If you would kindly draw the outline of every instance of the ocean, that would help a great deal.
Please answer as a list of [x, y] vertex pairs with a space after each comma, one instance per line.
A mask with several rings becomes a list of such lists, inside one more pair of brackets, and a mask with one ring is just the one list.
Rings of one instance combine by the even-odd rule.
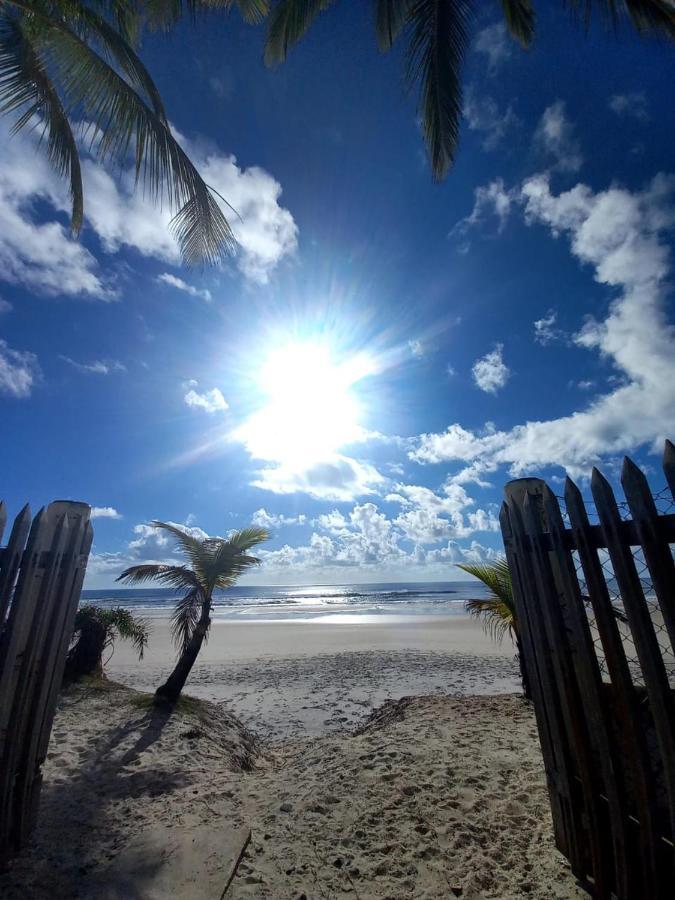
[[[333, 620], [348, 615], [350, 619], [399, 616], [432, 616], [464, 613], [464, 604], [467, 599], [487, 596], [487, 590], [481, 582], [456, 581], [452, 582], [427, 582], [326, 585], [270, 586], [238, 586], [216, 593], [212, 618], [217, 620], [270, 621], [297, 620]], [[82, 590], [81, 602], [124, 607], [145, 618], [164, 617], [170, 614], [177, 595], [173, 589]]]

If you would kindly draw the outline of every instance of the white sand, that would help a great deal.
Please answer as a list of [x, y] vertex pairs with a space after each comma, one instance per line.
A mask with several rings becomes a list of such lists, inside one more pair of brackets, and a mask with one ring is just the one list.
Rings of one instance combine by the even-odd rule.
[[[330, 624], [311, 622], [216, 622], [189, 679], [187, 689], [192, 695], [222, 703], [265, 739], [279, 740], [300, 735], [313, 736], [354, 728], [371, 709], [392, 698], [438, 693], [489, 694], [518, 692], [520, 684], [512, 643], [494, 644], [472, 618], [458, 615], [424, 620], [410, 617], [369, 624]], [[154, 690], [169, 673], [174, 657], [168, 620], [152, 619], [153, 634], [144, 659], [140, 664], [130, 649], [121, 644], [106, 668], [111, 678], [141, 690]]]
[[[56, 897], [97, 897], [91, 881], [115, 869], [133, 846], [163, 826], [198, 836], [205, 825], [216, 834], [251, 828], [252, 840], [227, 897], [276, 900], [468, 898], [472, 900], [566, 900], [583, 897], [562, 857], [554, 850], [542, 762], [531, 707], [517, 695], [487, 696], [518, 684], [512, 648], [489, 643], [474, 622], [455, 616], [447, 621], [402, 625], [217, 624], [187, 690], [218, 699], [217, 705], [189, 700], [166, 721], [148, 711], [147, 698], [122, 687], [75, 687], [61, 697], [47, 763], [40, 815], [33, 848], [16, 861], [10, 874], [0, 878], [0, 896], [9, 900], [39, 900]], [[136, 686], [156, 687], [170, 666], [167, 623], [158, 624], [146, 661], [138, 664], [127, 651], [117, 650], [108, 674]], [[234, 709], [257, 731], [273, 740], [258, 743], [229, 712]], [[201, 865], [199, 839], [194, 839], [196, 862]]]

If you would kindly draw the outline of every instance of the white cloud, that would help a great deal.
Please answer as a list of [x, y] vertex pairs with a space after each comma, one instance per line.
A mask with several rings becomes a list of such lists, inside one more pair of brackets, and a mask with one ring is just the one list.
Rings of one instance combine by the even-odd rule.
[[555, 167], [562, 172], [575, 172], [579, 170], [583, 163], [579, 142], [576, 136], [574, 127], [566, 116], [565, 102], [558, 100], [545, 110], [535, 132], [534, 140], [536, 145], [547, 154], [555, 158]]
[[412, 339], [408, 341], [408, 347], [410, 352], [413, 357], [418, 358], [422, 358], [426, 353], [426, 349], [422, 341], [418, 339]]
[[[98, 260], [79, 242], [71, 238], [60, 220], [35, 224], [35, 205], [39, 202], [50, 206], [64, 223], [70, 210], [66, 186], [36, 149], [36, 137], [24, 132], [10, 138], [8, 122], [0, 121], [0, 278], [45, 294], [79, 296], [110, 300], [118, 296], [113, 286], [100, 274]], [[279, 262], [296, 251], [297, 227], [290, 212], [280, 205], [281, 185], [268, 173], [259, 167], [240, 168], [234, 157], [179, 136], [206, 181], [229, 201], [239, 214], [227, 214], [240, 247], [234, 263], [246, 279], [264, 285]], [[135, 187], [135, 174], [127, 169], [116, 180], [94, 160], [84, 157], [82, 167], [85, 196], [86, 223], [94, 229], [107, 253], [114, 253], [126, 245], [141, 253], [176, 265], [180, 264], [179, 249], [169, 230], [170, 210], [153, 205]]]
[[191, 381], [186, 385], [189, 389], [184, 396], [184, 401], [189, 407], [203, 410], [209, 414], [225, 411], [230, 408], [219, 388], [214, 388], [201, 392], [201, 393], [194, 389], [198, 387], [197, 381]]
[[477, 187], [474, 192], [474, 206], [470, 215], [459, 221], [450, 232], [450, 236], [463, 236], [473, 227], [483, 223], [488, 216], [496, 216], [498, 223], [498, 233], [503, 230], [510, 215], [514, 204], [517, 199], [517, 192], [507, 189], [502, 178], [498, 177], [487, 185]]
[[85, 363], [78, 362], [67, 356], [59, 354], [59, 358], [77, 371], [83, 374], [98, 374], [107, 375], [113, 372], [126, 372], [126, 366], [118, 360], [95, 360]]
[[263, 528], [273, 528], [291, 525], [301, 525], [306, 522], [306, 517], [303, 513], [295, 517], [290, 517], [279, 514], [270, 514], [263, 506], [255, 511], [251, 517], [252, 524]]
[[483, 510], [469, 511], [474, 502], [461, 485], [449, 481], [444, 486], [441, 493], [437, 494], [429, 488], [421, 486], [400, 484], [396, 485], [395, 493], [389, 495], [390, 502], [399, 502], [405, 510], [393, 521], [414, 544], [435, 544], [442, 540], [468, 537], [476, 531], [497, 531], [499, 522], [493, 513]]
[[166, 284], [188, 294], [188, 295], [201, 298], [208, 302], [212, 301], [212, 295], [208, 289], [199, 289], [189, 284], [182, 279], [170, 273], [165, 272], [156, 277], [156, 281], [160, 283]]
[[647, 106], [647, 100], [644, 92], [635, 91], [622, 94], [616, 94], [611, 97], [608, 105], [611, 111], [620, 116], [630, 117], [642, 121], [648, 121], [650, 117]]
[[503, 360], [503, 345], [498, 343], [494, 349], [476, 361], [472, 368], [473, 379], [478, 388], [485, 392], [496, 394], [498, 390], [504, 387], [510, 375], [510, 371]]
[[474, 91], [468, 89], [464, 103], [464, 116], [469, 130], [478, 132], [483, 135], [482, 145], [485, 150], [492, 150], [496, 148], [511, 128], [518, 124], [518, 119], [510, 104], [502, 113], [493, 97], [488, 96], [477, 97]]
[[284, 463], [264, 468], [258, 472], [256, 478], [251, 482], [253, 486], [279, 494], [302, 492], [318, 499], [342, 501], [351, 501], [360, 496], [371, 494], [377, 486], [384, 481], [383, 476], [369, 463], [356, 460], [340, 454], [335, 454], [322, 461], [297, 467]]
[[512, 56], [513, 43], [503, 22], [499, 22], [484, 28], [478, 32], [474, 41], [474, 47], [475, 51], [482, 54], [487, 58], [489, 75], [494, 76], [505, 62]]
[[13, 306], [10, 302], [0, 298], [0, 314], [4, 314], [9, 312], [13, 310]]
[[34, 223], [34, 205], [44, 202], [59, 212], [67, 209], [66, 189], [43, 158], [36, 151], [35, 142], [24, 134], [12, 136], [5, 116], [0, 122], [0, 278], [6, 282], [20, 284], [33, 291], [50, 295], [71, 295], [107, 300], [114, 299], [114, 293], [97, 271], [97, 261], [82, 244], [72, 239], [63, 225], [58, 222]]
[[121, 519], [122, 517], [120, 513], [113, 507], [98, 507], [94, 506], [91, 510], [91, 518], [94, 519], [100, 518]]
[[11, 348], [6, 341], [0, 339], [0, 393], [19, 398], [25, 398], [30, 396], [33, 387], [40, 377], [41, 373], [37, 358], [33, 353], [25, 351], [18, 351]]
[[671, 270], [670, 251], [664, 236], [675, 227], [675, 176], [659, 174], [641, 191], [632, 192], [617, 185], [596, 193], [583, 183], [557, 195], [551, 192], [548, 176], [540, 175], [528, 179], [521, 188], [527, 222], [545, 224], [556, 235], [568, 235], [573, 256], [593, 268], [596, 281], [618, 291], [603, 322], [589, 318], [574, 339], [578, 346], [597, 351], [614, 366], [619, 379], [610, 392], [596, 397], [586, 408], [554, 420], [528, 422], [502, 432], [488, 426], [483, 432], [472, 432], [455, 423], [442, 433], [422, 435], [411, 457], [421, 462], [460, 460], [472, 463], [477, 471], [488, 472], [506, 464], [514, 476], [550, 464], [564, 467], [574, 474], [585, 473], [605, 455], [629, 452], [646, 444], [655, 446], [675, 431], [675, 330], [666, 313], [667, 279]]
[[549, 310], [543, 318], [533, 321], [535, 342], [545, 346], [561, 339], [564, 335], [562, 331], [557, 327], [557, 312], [554, 310]]

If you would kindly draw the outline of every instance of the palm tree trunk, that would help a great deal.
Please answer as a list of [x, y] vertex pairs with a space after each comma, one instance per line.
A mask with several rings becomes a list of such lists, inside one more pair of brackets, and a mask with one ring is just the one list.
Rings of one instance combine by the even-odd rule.
[[155, 696], [155, 703], [175, 703], [178, 699], [199, 653], [210, 625], [211, 601], [209, 597], [203, 604], [200, 618], [194, 630], [190, 639], [181, 654], [173, 671], [164, 684], [157, 689]]

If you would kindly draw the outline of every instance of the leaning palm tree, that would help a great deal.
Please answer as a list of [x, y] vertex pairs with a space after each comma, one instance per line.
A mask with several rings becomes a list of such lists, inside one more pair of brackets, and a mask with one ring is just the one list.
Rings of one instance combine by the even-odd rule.
[[116, 579], [126, 584], [138, 584], [153, 581], [181, 592], [182, 596], [177, 600], [172, 620], [172, 634], [178, 653], [177, 662], [167, 681], [156, 690], [156, 699], [160, 702], [174, 702], [178, 699], [210, 628], [214, 590], [230, 587], [248, 569], [260, 563], [259, 559], [249, 553], [252, 548], [269, 538], [269, 532], [263, 528], [251, 527], [231, 533], [227, 538], [200, 538], [173, 524], [153, 520], [153, 526], [170, 534], [176, 541], [176, 549], [186, 557], [187, 565], [145, 564], [129, 567]]
[[486, 632], [496, 640], [501, 641], [507, 633], [516, 645], [524, 695], [530, 699], [530, 689], [517, 621], [510, 570], [506, 559], [499, 559], [491, 563], [479, 564], [457, 564], [457, 567], [479, 579], [489, 588], [490, 595], [486, 598], [468, 600], [465, 604], [467, 611], [472, 615], [482, 619]]
[[84, 197], [78, 141], [104, 163], [124, 165], [133, 157], [137, 184], [141, 181], [150, 199], [166, 201], [175, 214], [170, 224], [186, 263], [216, 262], [234, 251], [236, 244], [231, 227], [217, 199], [224, 200], [203, 179], [173, 134], [159, 92], [136, 50], [144, 24], [158, 28], [170, 28], [185, 10], [193, 16], [205, 9], [238, 7], [245, 19], [258, 22], [267, 12], [267, 0], [104, 0], [0, 0], [0, 113], [14, 115], [14, 132], [29, 127], [39, 132], [41, 145], [54, 169], [69, 182], [72, 208], [71, 229], [76, 236], [83, 225]]
[[[390, 50], [399, 37], [407, 39], [406, 83], [409, 88], [419, 84], [419, 114], [434, 178], [440, 180], [446, 175], [455, 158], [462, 114], [461, 70], [478, 9], [486, 5], [475, 0], [374, 0], [374, 13], [377, 41], [381, 52]], [[595, 7], [611, 27], [616, 28], [622, 18], [628, 18], [640, 34], [652, 34], [675, 38], [675, 0], [563, 0], [562, 5], [587, 26]], [[335, 4], [335, 0], [279, 0], [270, 16], [265, 58], [268, 65], [285, 61], [289, 49], [302, 38], [319, 14]], [[535, 10], [532, 0], [499, 0], [510, 36], [526, 48], [532, 43], [535, 29]]]

